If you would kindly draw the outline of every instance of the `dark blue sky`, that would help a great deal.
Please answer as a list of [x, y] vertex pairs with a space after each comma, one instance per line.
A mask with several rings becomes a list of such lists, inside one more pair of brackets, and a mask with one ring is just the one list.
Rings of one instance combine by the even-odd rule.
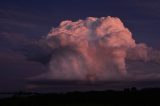
[[150, 45], [152, 45], [156, 47], [159, 40], [160, 39], [159, 34], [160, 20], [159, 22], [160, 14], [160, 8], [159, 6], [160, 2], [157, 0], [140, 0], [142, 1], [136, 0], [121, 0], [123, 1], [115, 0], [99, 0], [101, 1], [93, 0], [66, 0], [68, 1], [60, 0], [22, 0], [24, 1], [18, 0], [13, 0], [15, 1], [7, 0], [1, 0], [0, 7], [1, 13], [0, 11], [1, 27], [2, 32], [9, 31], [15, 33], [22, 33], [28, 36], [41, 36], [46, 35], [52, 26], [57, 26], [60, 21], [68, 19], [74, 20], [83, 19], [89, 16], [99, 17], [106, 16], [115, 16], [120, 18], [131, 31], [136, 39], [138, 40], [136, 41], [142, 41], [146, 42]]
[[[42, 37], [47, 35], [51, 28], [56, 26], [63, 20], [71, 19], [75, 21], [79, 19], [84, 19], [90, 16], [96, 17], [100, 17], [111, 16], [118, 17], [124, 22], [125, 26], [129, 28], [137, 42], [144, 42], [151, 46], [155, 48], [160, 48], [160, 29], [159, 31], [160, 25], [160, 0], [1, 0], [0, 3], [0, 88], [1, 91], [8, 90], [17, 89], [23, 89], [24, 87], [25, 78], [43, 72], [47, 70], [45, 66], [38, 62], [33, 61], [29, 61], [23, 53], [27, 49], [25, 48], [30, 46], [34, 41], [39, 39]], [[34, 51], [32, 47], [32, 49], [29, 49], [29, 53]], [[40, 51], [39, 50], [34, 50], [36, 51]]]
[[[159, 29], [158, 31], [160, 20], [159, 22], [160, 14], [160, 8], [159, 6], [160, 2], [157, 0], [140, 0], [142, 1], [136, 0], [121, 0], [123, 1], [115, 0], [99, 0], [101, 1], [93, 0], [66, 0], [68, 1], [62, 0], [22, 0], [24, 1], [18, 0], [13, 0], [15, 1], [7, 0], [1, 0], [0, 6], [1, 12], [0, 18], [3, 25], [1, 30], [7, 30], [15, 32], [20, 32], [28, 34], [28, 36], [39, 36], [46, 35], [52, 26], [56, 26], [61, 20], [70, 19], [75, 20], [79, 19], [83, 19], [89, 16], [101, 17], [110, 15], [111, 16], [115, 16], [120, 18], [132, 32], [137, 40], [140, 40], [145, 41], [152, 45], [156, 46], [155, 42], [158, 42], [157, 39], [159, 40]], [[15, 26], [16, 23], [16, 26], [22, 28], [17, 31], [16, 30], [16, 28], [13, 28], [13, 24]], [[23, 28], [27, 28], [27, 32], [25, 29], [25, 32]], [[39, 30], [42, 29], [44, 30]]]

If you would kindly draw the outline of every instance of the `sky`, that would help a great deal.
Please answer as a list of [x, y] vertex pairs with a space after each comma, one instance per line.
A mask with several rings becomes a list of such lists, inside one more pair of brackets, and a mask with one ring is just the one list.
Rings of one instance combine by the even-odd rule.
[[[123, 23], [126, 28], [128, 28], [137, 44], [141, 42], [147, 44], [147, 47], [151, 47], [158, 50], [160, 49], [160, 37], [159, 33], [160, 23], [160, 1], [158, 0], [107, 0], [1, 0], [0, 3], [0, 91], [3, 92], [7, 91], [32, 90], [38, 86], [47, 85], [43, 87], [44, 92], [51, 88], [49, 87], [55, 85], [50, 91], [57, 91], [57, 81], [48, 81], [41, 79], [41, 81], [32, 81], [33, 77], [44, 73], [48, 72], [50, 65], [50, 60], [55, 60], [52, 58], [60, 55], [53, 56], [52, 49], [50, 50], [46, 44], [44, 40], [53, 27], [57, 27], [61, 22], [65, 20], [69, 20], [76, 21], [80, 19], [82, 20], [86, 20], [86, 17], [108, 17], [106, 16], [118, 17]], [[131, 70], [144, 70], [138, 73], [157, 74], [160, 70], [159, 64], [154, 62], [150, 61], [146, 63], [139, 61], [130, 62], [129, 60]], [[64, 91], [66, 89], [72, 89], [75, 87], [66, 86], [65, 82], [60, 83], [62, 87], [61, 91]], [[53, 51], [60, 53], [64, 51], [55, 50]], [[83, 85], [87, 90], [89, 85]], [[112, 88], [113, 83], [109, 83]], [[106, 84], [105, 87], [101, 87], [106, 90]], [[121, 84], [123, 85], [130, 86], [127, 84]], [[146, 86], [143, 82], [142, 86]], [[151, 87], [152, 85], [150, 82], [149, 84]], [[137, 69], [138, 66], [141, 69]], [[134, 71], [130, 73], [133, 73], [137, 71]], [[121, 86], [118, 83], [117, 86]], [[79, 86], [78, 89], [82, 89]], [[156, 82], [160, 80], [156, 80], [155, 84]]]

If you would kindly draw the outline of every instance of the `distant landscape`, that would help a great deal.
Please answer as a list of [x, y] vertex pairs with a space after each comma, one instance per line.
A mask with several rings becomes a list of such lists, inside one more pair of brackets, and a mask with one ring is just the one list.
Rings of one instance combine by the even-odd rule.
[[146, 88], [138, 90], [134, 87], [132, 88], [125, 88], [125, 89], [121, 91], [116, 90], [96, 91], [92, 91], [82, 92], [78, 91], [63, 93], [44, 93], [24, 92], [20, 92], [14, 93], [12, 97], [11, 97], [0, 99], [0, 106], [54, 106], [58, 105], [69, 106], [82, 106], [86, 105], [99, 106], [103, 105], [112, 106], [126, 105], [127, 106], [138, 106], [136, 105], [145, 106], [151, 106], [155, 105], [160, 104], [159, 100], [160, 96], [160, 88]]

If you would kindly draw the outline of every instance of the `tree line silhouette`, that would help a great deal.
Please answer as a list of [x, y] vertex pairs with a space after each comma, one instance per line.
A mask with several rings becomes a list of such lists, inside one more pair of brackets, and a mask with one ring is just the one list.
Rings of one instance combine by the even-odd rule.
[[141, 106], [145, 105], [146, 106], [150, 105], [151, 106], [159, 104], [160, 106], [160, 88], [146, 88], [138, 90], [134, 87], [132, 88], [125, 88], [124, 90], [120, 91], [115, 90], [97, 91], [90, 91], [82, 92], [78, 91], [63, 93], [43, 93], [25, 92], [21, 92], [13, 93], [13, 95], [12, 97], [4, 98], [0, 99], [0, 106], [43, 106], [47, 106], [66, 105], [85, 105], [102, 105], [115, 106], [119, 105], [134, 106], [141, 105]]

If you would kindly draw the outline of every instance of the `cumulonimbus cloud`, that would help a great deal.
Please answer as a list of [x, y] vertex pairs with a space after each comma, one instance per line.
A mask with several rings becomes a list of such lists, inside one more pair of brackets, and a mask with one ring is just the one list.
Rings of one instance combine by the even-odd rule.
[[127, 73], [126, 62], [127, 59], [132, 61], [137, 60], [150, 61], [154, 61], [159, 62], [160, 58], [160, 52], [156, 51], [142, 43], [137, 45], [135, 41], [132, 37], [132, 33], [127, 29], [119, 18], [113, 17], [107, 16], [109, 17], [103, 17], [99, 18], [89, 17], [84, 20], [80, 20], [73, 22], [71, 20], [67, 20], [60, 23], [60, 24], [57, 28], [53, 28], [50, 32], [46, 38], [47, 43], [53, 50], [51, 59], [48, 65], [49, 69], [48, 73], [41, 76], [45, 77], [49, 79], [62, 80], [87, 80], [91, 81], [98, 80], [98, 81], [105, 80], [118, 80], [127, 77]]

